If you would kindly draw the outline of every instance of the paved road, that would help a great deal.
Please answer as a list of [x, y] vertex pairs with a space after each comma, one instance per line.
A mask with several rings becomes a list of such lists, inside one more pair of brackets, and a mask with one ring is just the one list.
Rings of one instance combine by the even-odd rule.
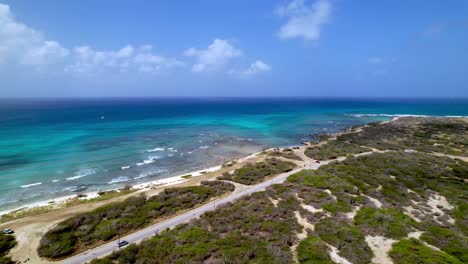
[[[227, 196], [199, 207], [187, 212], [146, 228], [121, 238], [121, 240], [125, 240], [131, 243], [137, 243], [142, 241], [143, 239], [154, 236], [159, 231], [164, 230], [167, 228], [172, 228], [182, 223], [188, 222], [190, 220], [198, 217], [204, 213], [213, 210], [218, 206], [223, 205], [229, 202], [233, 202], [242, 197], [257, 192], [265, 190], [270, 185], [283, 182], [291, 175], [305, 169], [316, 169], [329, 162], [326, 161], [319, 164], [309, 162], [308, 166], [296, 169], [286, 173], [281, 174], [269, 180], [256, 185], [237, 188], [235, 192]], [[118, 250], [117, 244], [117, 240], [113, 241], [74, 256], [64, 261], [63, 263], [70, 264], [80, 264], [89, 262], [93, 259], [102, 257], [111, 254], [113, 251]], [[340, 161], [346, 158], [339, 158]]]

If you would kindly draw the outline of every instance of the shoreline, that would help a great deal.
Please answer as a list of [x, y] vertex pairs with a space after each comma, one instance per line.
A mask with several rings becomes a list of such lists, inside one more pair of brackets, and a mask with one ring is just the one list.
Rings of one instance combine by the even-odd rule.
[[[100, 197], [99, 191], [93, 191], [91, 192], [87, 192], [68, 195], [42, 201], [38, 201], [13, 208], [0, 211], [0, 217], [13, 213], [19, 213], [24, 211], [50, 207], [51, 210], [59, 210], [67, 207], [66, 204], [74, 199], [78, 199], [84, 201]], [[169, 186], [187, 181], [188, 179], [203, 175], [207, 173], [213, 173], [223, 168], [224, 162], [223, 164], [189, 172], [175, 175], [164, 178], [135, 184], [130, 186], [130, 189], [136, 192], [141, 192], [150, 190], [155, 187]], [[452, 116], [450, 115], [444, 116], [424, 115], [412, 114], [345, 114], [358, 117], [386, 117], [388, 120], [378, 122], [387, 123], [406, 117], [423, 117], [446, 118], [468, 118], [468, 116]], [[276, 148], [290, 148], [300, 146], [304, 146], [299, 143], [296, 145], [292, 145], [281, 147], [270, 147], [260, 151], [227, 161], [228, 162], [242, 162], [255, 157], [262, 152]], [[346, 132], [349, 127], [344, 127], [338, 131], [331, 133], [326, 133], [335, 136]], [[105, 190], [104, 193], [113, 192], [120, 192], [125, 188], [123, 187]], [[363, 123], [359, 127], [365, 126], [369, 123]], [[188, 178], [182, 178], [187, 175], [192, 175]]]
[[[84, 201], [100, 197], [98, 190], [92, 192], [88, 192], [80, 193], [58, 197], [57, 198], [34, 202], [10, 209], [0, 211], [0, 217], [13, 213], [19, 213], [24, 211], [50, 207], [51, 210], [59, 210], [65, 208], [67, 203], [75, 199], [78, 199]], [[150, 190], [155, 187], [168, 186], [184, 182], [191, 178], [193, 178], [218, 171], [223, 168], [223, 164], [219, 165], [175, 175], [160, 179], [135, 184], [130, 186], [130, 189], [136, 192], [141, 192]], [[263, 151], [259, 151], [248, 155], [233, 159], [227, 162], [242, 162], [254, 157]], [[125, 187], [115, 188], [104, 191], [105, 193], [112, 192], [121, 192]], [[190, 175], [187, 179], [182, 177]], [[269, 148], [265, 150], [271, 149]]]

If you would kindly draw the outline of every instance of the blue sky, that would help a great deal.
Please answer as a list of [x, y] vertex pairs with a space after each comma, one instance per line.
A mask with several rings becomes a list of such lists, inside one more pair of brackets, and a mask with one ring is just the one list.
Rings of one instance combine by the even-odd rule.
[[0, 0], [0, 97], [151, 96], [285, 96], [396, 97], [468, 97], [468, 1], [416, 0], [409, 1], [369, 0], [291, 0], [287, 1], [215, 0], [192, 1], [92, 0], [69, 1], [55, 0], [32, 1], [24, 0]]

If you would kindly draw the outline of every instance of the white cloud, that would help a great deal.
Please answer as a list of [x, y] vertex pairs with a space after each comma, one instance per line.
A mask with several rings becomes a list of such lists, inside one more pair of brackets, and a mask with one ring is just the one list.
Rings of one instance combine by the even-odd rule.
[[371, 64], [383, 64], [385, 62], [383, 58], [377, 57], [372, 57], [368, 58], [368, 63]]
[[134, 51], [134, 50], [133, 46], [129, 45], [126, 46], [122, 48], [123, 49], [118, 50], [116, 54], [115, 54], [117, 58], [127, 58], [131, 57]]
[[226, 40], [220, 39], [216, 39], [204, 50], [200, 50], [193, 48], [188, 49], [183, 53], [187, 56], [192, 57], [196, 57], [197, 61], [192, 67], [192, 72], [203, 72], [215, 70], [227, 63], [231, 59], [237, 57], [242, 56], [243, 52], [239, 49], [236, 48]]
[[319, 0], [310, 6], [305, 5], [305, 0], [293, 0], [286, 6], [281, 7], [275, 12], [280, 16], [289, 18], [286, 24], [281, 27], [278, 36], [282, 39], [286, 39], [299, 37], [308, 40], [319, 40], [321, 33], [321, 29], [323, 25], [329, 22], [332, 6], [329, 0]]
[[46, 40], [41, 33], [23, 24], [16, 21], [8, 5], [4, 4], [0, 4], [0, 62], [17, 63], [32, 65], [39, 65], [55, 63], [60, 61], [68, 55], [69, 51], [56, 41]]
[[183, 63], [175, 59], [151, 54], [152, 46], [148, 45], [141, 46], [137, 51], [132, 45], [128, 45], [116, 51], [96, 51], [87, 46], [75, 47], [73, 54], [73, 64], [66, 67], [66, 71], [70, 73], [94, 73], [107, 70], [116, 70], [120, 72], [124, 72], [135, 69], [141, 72], [156, 72], [164, 68], [170, 68], [179, 66], [183, 66]]
[[138, 67], [138, 71], [143, 72], [156, 72], [162, 69], [167, 68], [181, 67], [184, 66], [184, 63], [178, 60], [173, 58], [169, 58], [151, 54], [148, 51], [143, 53], [137, 54], [134, 58], [134, 62]]
[[271, 66], [267, 64], [260, 60], [257, 60], [251, 64], [248, 68], [238, 71], [231, 71], [231, 73], [239, 76], [240, 77], [245, 78], [258, 74], [270, 71], [271, 70]]

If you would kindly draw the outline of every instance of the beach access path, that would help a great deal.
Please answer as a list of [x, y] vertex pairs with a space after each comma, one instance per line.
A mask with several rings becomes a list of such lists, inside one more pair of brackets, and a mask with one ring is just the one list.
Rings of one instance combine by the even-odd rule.
[[[244, 196], [257, 192], [263, 191], [268, 187], [274, 184], [283, 183], [289, 176], [298, 172], [304, 169], [315, 170], [324, 165], [334, 161], [342, 161], [346, 159], [344, 156], [337, 159], [326, 161], [320, 163], [316, 163], [309, 159], [309, 162], [305, 162], [304, 166], [279, 175], [261, 183], [249, 186], [242, 186], [242, 188], [237, 188], [234, 192], [229, 195], [211, 202], [171, 218], [128, 235], [120, 238], [121, 241], [124, 240], [130, 243], [138, 243], [145, 239], [153, 236], [159, 232], [168, 228], [172, 228], [180, 224], [185, 223], [199, 216], [208, 211], [214, 210], [218, 207], [231, 202], [234, 202]], [[80, 264], [89, 262], [94, 259], [106, 256], [119, 249], [117, 244], [118, 240], [114, 240], [110, 242], [68, 258], [62, 263], [69, 264]], [[370, 152], [362, 153], [358, 155], [367, 155], [373, 153], [373, 151]]]

